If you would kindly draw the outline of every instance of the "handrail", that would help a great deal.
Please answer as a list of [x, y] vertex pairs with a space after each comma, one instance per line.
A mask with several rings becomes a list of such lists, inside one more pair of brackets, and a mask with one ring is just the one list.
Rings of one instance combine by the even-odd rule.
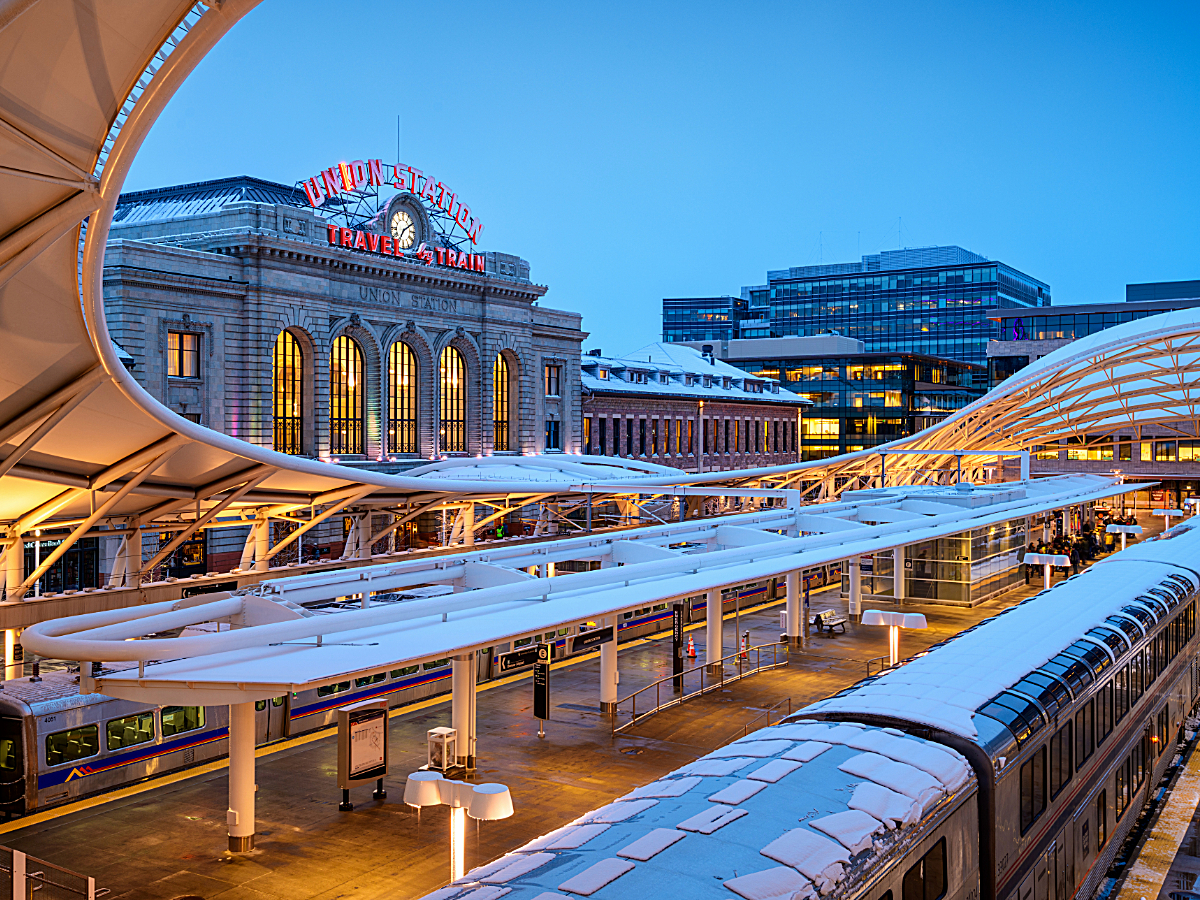
[[[699, 665], [660, 679], [628, 695], [616, 702], [612, 716], [612, 732], [614, 736], [657, 712], [671, 707], [758, 672], [788, 665], [789, 661], [787, 641], [758, 645], [734, 652], [710, 664]], [[636, 710], [637, 697], [653, 689], [655, 693], [655, 704], [653, 708], [639, 715]], [[685, 686], [686, 676], [700, 672], [700, 688], [689, 693]], [[620, 705], [630, 702], [631, 710], [631, 721], [617, 725]], [[678, 691], [680, 695], [663, 702], [661, 698], [662, 684], [672, 682], [672, 691]], [[705, 674], [710, 666], [719, 666], [719, 675], [709, 684], [705, 685]], [[727, 660], [735, 660], [738, 669], [737, 674], [726, 677], [724, 669]], [[746, 668], [751, 652], [756, 656], [754, 668]], [[763, 651], [771, 650], [771, 662], [763, 663]], [[780, 650], [784, 652], [780, 661]]]
[[[792, 699], [789, 697], [784, 700], [779, 701], [768, 708], [745, 724], [742, 729], [741, 737], [748, 736], [751, 730], [751, 726], [755, 724], [759, 719], [766, 718], [766, 727], [771, 726], [771, 714], [777, 711], [786, 704], [787, 708], [787, 712], [780, 716], [780, 721], [787, 716], [791, 715], [792, 709]], [[739, 735], [735, 731], [733, 736], [720, 745], [722, 746], [736, 739]]]
[[872, 674], [872, 663], [880, 663], [879, 668], [880, 674], [891, 666], [884, 663], [891, 658], [887, 655], [873, 658], [866, 660], [867, 675], [869, 678]]

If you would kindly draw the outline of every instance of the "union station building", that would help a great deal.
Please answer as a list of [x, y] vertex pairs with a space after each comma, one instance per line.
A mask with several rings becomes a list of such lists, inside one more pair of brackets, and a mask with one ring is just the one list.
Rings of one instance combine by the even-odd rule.
[[[171, 409], [210, 428], [277, 451], [397, 472], [441, 456], [578, 451], [581, 316], [539, 305], [548, 288], [532, 283], [528, 263], [518, 256], [478, 249], [466, 232], [452, 235], [453, 221], [431, 199], [400, 191], [348, 228], [307, 202], [304, 190], [246, 176], [123, 194], [118, 206], [104, 268], [104, 296], [111, 334], [141, 385]], [[352, 224], [347, 198], [339, 198], [342, 223]]]

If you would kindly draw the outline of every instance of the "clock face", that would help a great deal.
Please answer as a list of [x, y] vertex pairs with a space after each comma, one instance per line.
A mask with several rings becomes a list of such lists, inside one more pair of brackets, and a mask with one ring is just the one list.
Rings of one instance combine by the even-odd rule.
[[400, 209], [392, 215], [390, 223], [390, 231], [399, 249], [409, 249], [413, 247], [416, 241], [416, 228], [412, 216], [406, 210]]

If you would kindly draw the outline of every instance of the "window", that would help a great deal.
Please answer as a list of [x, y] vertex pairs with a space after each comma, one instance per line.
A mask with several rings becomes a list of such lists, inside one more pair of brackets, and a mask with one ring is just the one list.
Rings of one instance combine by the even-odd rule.
[[561, 450], [561, 423], [556, 420], [546, 420], [545, 425], [545, 450]]
[[188, 378], [199, 378], [199, 351], [200, 335], [173, 331], [169, 331], [167, 336], [168, 340], [167, 349], [167, 373], [169, 377]]
[[1057, 796], [1065, 785], [1069, 782], [1073, 774], [1072, 759], [1072, 724], [1069, 720], [1050, 740], [1050, 795], [1051, 799]]
[[466, 428], [466, 402], [467, 382], [465, 361], [460, 351], [451, 345], [442, 350], [439, 363], [440, 379], [440, 450], [448, 452], [467, 452]]
[[332, 344], [330, 363], [330, 452], [334, 454], [361, 454], [365, 452], [363, 438], [363, 413], [364, 365], [362, 351], [352, 338], [342, 334]]
[[1105, 790], [1101, 790], [1096, 798], [1096, 844], [1097, 850], [1101, 849], [1106, 843], [1107, 839], [1107, 795]]
[[585, 417], [582, 421], [582, 440], [584, 448], [585, 455], [593, 455], [592, 440], [592, 417]]
[[335, 684], [317, 688], [317, 693], [319, 697], [328, 696], [338, 693], [344, 692], [350, 690], [350, 681], [346, 681]]
[[644, 418], [639, 419], [639, 455], [644, 457], [646, 455], [647, 445], [647, 425], [645, 417]]
[[205, 725], [204, 707], [165, 706], [161, 711], [162, 732], [163, 738], [201, 728]]
[[598, 419], [598, 442], [600, 455], [607, 455], [607, 450], [608, 446], [607, 439], [607, 424], [608, 420], [605, 416]]
[[1020, 801], [1021, 832], [1023, 835], [1044, 811], [1046, 807], [1046, 747], [1043, 745], [1038, 748], [1029, 760], [1022, 764], [1020, 771]]
[[693, 420], [689, 418], [687, 421], [687, 427], [686, 450], [687, 455], [693, 455]]
[[[626, 421], [626, 457], [633, 457], [633, 428], [632, 421]], [[616, 433], [619, 420], [614, 420], [614, 433]]]
[[449, 658], [443, 658], [443, 659], [427, 662], [422, 664], [422, 668], [426, 671], [444, 667], [449, 665]]
[[387, 451], [394, 453], [419, 453], [417, 429], [418, 370], [416, 357], [411, 347], [402, 341], [396, 341], [391, 346], [388, 356], [388, 416]]
[[1096, 710], [1096, 745], [1100, 746], [1111, 732], [1113, 727], [1113, 702], [1114, 692], [1113, 681], [1109, 680], [1106, 684], [1101, 687], [1095, 696]]
[[1094, 733], [1094, 700], [1090, 700], [1077, 711], [1074, 724], [1075, 738], [1075, 757], [1076, 765], [1081, 768], [1086, 760], [1092, 755], [1095, 746]]
[[494, 362], [493, 371], [493, 450], [507, 451], [512, 449], [509, 438], [509, 370], [507, 361], [503, 354], [499, 354]]
[[554, 364], [547, 364], [545, 367], [545, 395], [548, 397], [557, 397], [561, 396], [561, 366]]
[[109, 721], [106, 726], [107, 750], [112, 751], [139, 744], [153, 741], [155, 736], [155, 726], [153, 712], [145, 712]]
[[92, 724], [47, 735], [45, 742], [47, 766], [56, 766], [96, 755], [99, 751], [98, 725]]
[[902, 884], [902, 900], [938, 900], [946, 894], [947, 883], [946, 870], [946, 840], [942, 837], [919, 861], [906, 872]]
[[394, 670], [391, 670], [390, 675], [391, 679], [396, 679], [408, 676], [417, 673], [419, 669], [419, 665], [414, 664]]
[[359, 688], [382, 682], [387, 679], [387, 673], [382, 672], [371, 675], [355, 679], [355, 687]]
[[840, 423], [839, 419], [817, 418], [801, 418], [801, 430], [802, 438], [809, 440], [815, 439], [820, 440], [836, 440], [840, 433]]
[[302, 394], [303, 359], [300, 346], [294, 335], [286, 330], [278, 335], [273, 352], [273, 448], [278, 452], [292, 454], [302, 454], [302, 423], [303, 419]]

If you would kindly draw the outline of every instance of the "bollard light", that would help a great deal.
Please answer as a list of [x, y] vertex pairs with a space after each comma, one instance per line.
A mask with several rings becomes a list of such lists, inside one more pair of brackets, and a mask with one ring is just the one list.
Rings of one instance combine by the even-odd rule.
[[511, 794], [507, 786], [493, 783], [476, 785], [443, 778], [441, 774], [433, 771], [419, 771], [408, 776], [405, 787], [404, 802], [419, 809], [425, 806], [444, 804], [450, 807], [450, 858], [452, 883], [465, 875], [465, 824], [467, 816], [480, 820], [497, 820], [514, 815]]
[[502, 784], [476, 784], [467, 812], [469, 816], [475, 819], [491, 821], [511, 817], [514, 812], [511, 795], [508, 787]]
[[927, 629], [927, 622], [923, 614], [875, 610], [868, 610], [863, 612], [861, 624], [887, 626], [889, 630], [888, 638], [889, 650], [889, 667], [895, 667], [899, 663], [898, 636], [899, 628], [920, 629]]
[[1025, 553], [1024, 564], [1044, 565], [1044, 589], [1048, 590], [1050, 586], [1051, 567], [1056, 566], [1066, 568], [1070, 566], [1070, 558], [1063, 554], [1041, 553]]
[[1142, 527], [1137, 525], [1126, 525], [1113, 523], [1106, 526], [1106, 533], [1121, 535], [1121, 549], [1126, 550], [1127, 536], [1130, 534], [1141, 535], [1143, 531]]
[[1176, 508], [1165, 508], [1159, 509], [1157, 508], [1152, 510], [1152, 514], [1156, 516], [1161, 516], [1165, 518], [1164, 532], [1170, 530], [1170, 520], [1172, 516], [1181, 517], [1185, 515], [1184, 510]]

